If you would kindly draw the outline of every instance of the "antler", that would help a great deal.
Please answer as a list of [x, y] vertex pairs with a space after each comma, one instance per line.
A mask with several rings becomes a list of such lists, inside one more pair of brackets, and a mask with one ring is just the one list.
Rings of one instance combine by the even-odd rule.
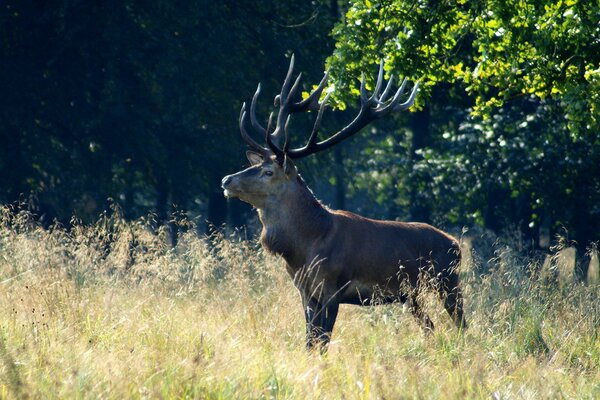
[[[245, 128], [245, 121], [247, 112], [246, 111], [246, 103], [243, 103], [240, 113], [239, 122], [239, 126], [242, 137], [247, 144], [250, 148], [256, 151], [260, 154], [265, 158], [267, 158], [269, 153], [268, 149], [260, 145], [255, 141], [252, 138], [248, 133]], [[266, 130], [258, 125], [265, 133]], [[251, 105], [251, 110], [253, 108]], [[260, 84], [259, 87], [260, 90]]]
[[[260, 83], [253, 98], [250, 108], [250, 117], [253, 128], [264, 135], [269, 149], [276, 155], [279, 160], [283, 160], [286, 155], [293, 159], [298, 159], [329, 148], [353, 135], [374, 120], [382, 117], [394, 111], [405, 111], [413, 105], [418, 91], [419, 81], [415, 84], [407, 100], [400, 104], [400, 100], [406, 87], [407, 79], [405, 78], [397, 91], [391, 96], [393, 80], [393, 76], [391, 76], [382, 94], [384, 68], [381, 60], [376, 86], [370, 97], [366, 90], [366, 82], [364, 72], [362, 75], [360, 91], [360, 109], [357, 116], [351, 123], [323, 141], [317, 142], [318, 133], [323, 114], [331, 93], [327, 94], [322, 102], [318, 101], [328, 79], [328, 73], [326, 73], [316, 89], [304, 100], [297, 102], [292, 101], [300, 83], [301, 73], [291, 86], [295, 58], [292, 54], [289, 68], [280, 94], [275, 97], [275, 105], [280, 107], [274, 132], [270, 134], [257, 122], [255, 114], [255, 104], [260, 92]], [[291, 114], [310, 110], [319, 110], [313, 128], [306, 145], [300, 148], [289, 149], [287, 130]], [[245, 105], [244, 103], [240, 117], [240, 127], [244, 138], [249, 146], [262, 153], [269, 150], [253, 141], [243, 128], [245, 116]], [[284, 145], [282, 149], [281, 144], [284, 139]]]
[[405, 78], [399, 88], [390, 99], [390, 95], [393, 81], [393, 76], [391, 76], [382, 94], [381, 91], [383, 84], [383, 59], [381, 62], [375, 89], [370, 97], [366, 90], [366, 82], [364, 72], [362, 75], [360, 91], [360, 109], [358, 114], [351, 123], [325, 140], [317, 142], [317, 135], [320, 125], [322, 114], [328, 99], [328, 95], [321, 104], [317, 118], [312, 132], [307, 143], [303, 148], [291, 149], [287, 152], [288, 157], [295, 159], [302, 158], [312, 154], [329, 148], [353, 135], [374, 120], [382, 117], [394, 111], [404, 111], [411, 107], [414, 103], [418, 91], [419, 81], [415, 84], [408, 98], [404, 103], [399, 103], [406, 87], [407, 79]]
[[[292, 79], [296, 56], [292, 55], [287, 73], [280, 93], [274, 99], [274, 105], [279, 107], [275, 128], [272, 133], [268, 133], [266, 129], [259, 124], [256, 115], [256, 103], [261, 91], [261, 85], [259, 84], [250, 104], [250, 120], [252, 127], [259, 135], [264, 136], [269, 148], [279, 159], [283, 159], [287, 141], [287, 128], [289, 124], [290, 115], [294, 113], [304, 112], [310, 110], [319, 110], [321, 105], [318, 101], [324, 89], [328, 79], [328, 73], [325, 74], [318, 86], [306, 99], [296, 102], [293, 101], [299, 88], [302, 75], [301, 73], [297, 76], [292, 86]], [[240, 115], [240, 129], [243, 137], [249, 147], [263, 154], [267, 149], [259, 145], [250, 137], [245, 129], [246, 121], [246, 105], [244, 102]]]

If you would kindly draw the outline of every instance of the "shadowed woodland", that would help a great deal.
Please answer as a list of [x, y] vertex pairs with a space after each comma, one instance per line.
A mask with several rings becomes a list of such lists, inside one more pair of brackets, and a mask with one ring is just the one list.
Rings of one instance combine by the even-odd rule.
[[[264, 94], [257, 113], [266, 119], [285, 74], [290, 55], [295, 54], [306, 93], [319, 81], [325, 69], [331, 72], [332, 103], [339, 109], [324, 116], [324, 134], [338, 130], [354, 114], [361, 71], [372, 81], [381, 58], [387, 75], [393, 73], [422, 83], [414, 109], [377, 124], [328, 152], [304, 160], [298, 167], [323, 203], [379, 218], [432, 222], [449, 230], [471, 225], [497, 234], [512, 233], [524, 249], [549, 248], [558, 234], [577, 246], [580, 256], [600, 235], [600, 138], [598, 121], [600, 102], [600, 41], [598, 5], [574, 0], [547, 3], [528, 0], [500, 4], [426, 1], [197, 2], [183, 6], [162, 0], [144, 4], [134, 1], [93, 3], [81, 1], [32, 3], [8, 1], [1, 6], [0, 202], [34, 211], [46, 227], [57, 221], [68, 226], [72, 217], [91, 223], [115, 204], [129, 220], [152, 214], [157, 226], [183, 215], [196, 219], [201, 231], [208, 223], [230, 227], [257, 226], [251, 208], [223, 198], [220, 179], [244, 166], [244, 145], [237, 126], [241, 103], [250, 99], [259, 81]], [[311, 117], [292, 121], [291, 140], [301, 145], [310, 131]]]

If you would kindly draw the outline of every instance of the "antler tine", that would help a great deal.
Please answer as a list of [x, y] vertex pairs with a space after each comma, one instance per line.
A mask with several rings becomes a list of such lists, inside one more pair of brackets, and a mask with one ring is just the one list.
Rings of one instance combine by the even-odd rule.
[[394, 107], [393, 111], [403, 111], [411, 107], [414, 103], [418, 90], [420, 82], [418, 81], [417, 81], [414, 86], [409, 97], [405, 103], [399, 104]]
[[271, 126], [272, 122], [273, 113], [272, 111], [269, 115], [267, 123], [267, 128], [265, 134], [269, 134], [270, 130], [271, 130]]
[[366, 91], [366, 80], [364, 72], [362, 73], [361, 74], [361, 79], [360, 94], [361, 108], [369, 103], [369, 97]]
[[280, 109], [278, 114], [276, 127], [272, 135], [272, 142], [281, 148], [283, 137], [285, 134], [285, 129], [284, 125], [291, 114], [311, 110], [319, 110], [319, 99], [326, 85], [329, 75], [327, 71], [317, 87], [306, 99], [296, 102], [293, 101], [299, 90], [302, 76], [302, 73], [299, 74], [290, 90], [291, 77], [293, 73], [294, 60], [291, 60], [287, 75], [280, 95], [277, 95], [275, 103]]
[[258, 152], [263, 155], [266, 155], [268, 152], [268, 150], [260, 145], [255, 141], [251, 137], [248, 133], [245, 128], [246, 110], [246, 103], [243, 103], [240, 113], [239, 122], [239, 126], [242, 137], [248, 146], [252, 149]]
[[[276, 129], [273, 135], [269, 133], [267, 129], [265, 136], [265, 140], [269, 148], [276, 156], [279, 160], [283, 160], [284, 153], [273, 140], [273, 137], [278, 138], [278, 136], [275, 136], [275, 132], [276, 134], [278, 128], [276, 126]], [[273, 112], [271, 112], [269, 116], [269, 120], [268, 125], [270, 127], [273, 116]]]
[[404, 91], [407, 81], [407, 77], [405, 77], [400, 87], [396, 92], [394, 96], [390, 102], [384, 107], [379, 110], [377, 110], [377, 113], [384, 115], [390, 111], [394, 110], [396, 106], [397, 106]]
[[386, 101], [389, 94], [391, 90], [393, 81], [394, 81], [394, 75], [391, 75], [386, 86], [386, 87], [381, 95], [376, 101], [378, 105], [383, 105]]
[[295, 112], [309, 110], [313, 110], [318, 109], [319, 105], [319, 99], [325, 87], [328, 80], [329, 75], [329, 71], [326, 71], [317, 88], [305, 99], [299, 102], [293, 104], [292, 111]]
[[259, 83], [256, 91], [252, 99], [252, 101], [250, 107], [250, 116], [251, 124], [254, 130], [258, 131], [259, 134], [264, 135], [265, 133], [265, 128], [262, 127], [258, 121], [256, 117], [256, 106], [257, 100], [261, 90], [261, 84]]
[[290, 121], [291, 115], [288, 115], [284, 126], [284, 143], [283, 152], [286, 153], [289, 149], [289, 140], [288, 129]]
[[290, 90], [288, 95], [288, 99], [292, 99], [295, 95], [298, 88], [299, 87], [302, 76], [302, 73], [299, 73], [295, 81]]
[[282, 86], [282, 90], [281, 91], [279, 100], [281, 105], [285, 104], [287, 102], [291, 81], [294, 67], [295, 63], [295, 58], [294, 54], [292, 54], [286, 77]]
[[299, 74], [292, 85], [292, 79], [295, 62], [295, 56], [292, 54], [286, 76], [280, 94], [275, 97], [274, 105], [280, 107], [276, 122], [276, 126], [270, 138], [272, 143], [280, 149], [284, 129], [283, 126], [290, 111], [290, 102], [297, 90], [300, 84], [302, 74]]
[[383, 58], [380, 62], [380, 66], [377, 79], [376, 85], [373, 93], [370, 99], [371, 100], [377, 100], [379, 93], [380, 92], [383, 80], [384, 68], [384, 63]]
[[328, 101], [331, 95], [331, 91], [326, 96], [323, 101], [320, 105], [316, 120], [312, 131], [308, 141], [305, 147], [310, 149], [310, 148], [314, 147], [320, 126], [323, 114], [326, 107]]
[[289, 119], [289, 116], [294, 104], [291, 101], [299, 87], [302, 75], [301, 72], [297, 77], [292, 87], [284, 97], [283, 90], [280, 99], [280, 110], [277, 117], [276, 127], [272, 135], [273, 141], [276, 145], [281, 146], [282, 139], [282, 135], [287, 134], [282, 127], [286, 123], [286, 119]]

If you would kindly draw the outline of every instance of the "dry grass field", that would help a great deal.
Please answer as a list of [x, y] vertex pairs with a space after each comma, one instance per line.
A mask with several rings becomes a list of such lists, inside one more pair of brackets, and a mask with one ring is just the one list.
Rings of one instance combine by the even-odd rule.
[[596, 285], [557, 281], [554, 271], [560, 270], [558, 257], [540, 274], [540, 265], [499, 241], [489, 250], [490, 258], [477, 253], [461, 266], [469, 330], [459, 334], [433, 296], [426, 305], [438, 327], [433, 335], [425, 336], [402, 305], [371, 307], [342, 306], [328, 355], [323, 356], [304, 351], [304, 323], [299, 296], [285, 270], [282, 260], [264, 254], [255, 244], [217, 235], [203, 239], [190, 230], [182, 236], [173, 250], [167, 243], [165, 232], [151, 233], [143, 221], [126, 222], [117, 217], [102, 219], [92, 226], [77, 225], [73, 230], [38, 228], [27, 214], [15, 214], [5, 209], [0, 212], [0, 398], [203, 398], [384, 399], [455, 398], [516, 399], [565, 398], [600, 398], [600, 288]]

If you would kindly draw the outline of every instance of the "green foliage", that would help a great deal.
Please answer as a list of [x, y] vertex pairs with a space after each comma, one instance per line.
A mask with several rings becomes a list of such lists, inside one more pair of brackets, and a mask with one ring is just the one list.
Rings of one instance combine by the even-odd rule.
[[[600, 161], [593, 149], [600, 144], [599, 80], [600, 62], [600, 7], [593, 2], [557, 0], [549, 3], [532, 0], [474, 2], [456, 1], [355, 1], [351, 2], [343, 20], [333, 31], [337, 46], [328, 62], [338, 83], [338, 104], [352, 103], [357, 93], [355, 82], [361, 71], [374, 69], [373, 65], [384, 59], [387, 74], [399, 75], [423, 82], [416, 108], [429, 119], [426, 126], [412, 126], [412, 135], [400, 131], [394, 135], [397, 141], [409, 144], [414, 154], [408, 157], [410, 178], [405, 184], [420, 193], [418, 200], [430, 206], [430, 218], [453, 224], [479, 223], [497, 231], [515, 224], [526, 234], [537, 237], [541, 223], [554, 233], [564, 226], [580, 244], [599, 238], [600, 230], [589, 227], [591, 219], [596, 227], [600, 219], [597, 194], [600, 190]], [[382, 181], [388, 193], [394, 192], [393, 185]], [[418, 197], [404, 196], [403, 202], [413, 202]], [[390, 158], [387, 168], [398, 162]]]
[[423, 1], [411, 2], [388, 0], [374, 2], [357, 0], [352, 2], [343, 21], [332, 31], [338, 43], [333, 55], [328, 61], [343, 93], [342, 99], [357, 93], [350, 82], [369, 66], [384, 60], [387, 72], [423, 81], [421, 101], [427, 101], [431, 87], [439, 83], [460, 81], [475, 101], [474, 115], [490, 116], [490, 111], [519, 96], [531, 94], [542, 100], [547, 98], [560, 99], [564, 104], [570, 131], [576, 134], [598, 129], [599, 74], [600, 62], [600, 15], [598, 6], [591, 2], [572, 0], [558, 0], [550, 3], [533, 0], [493, 1], [470, 3], [463, 1]]
[[[387, 74], [422, 81], [422, 93], [429, 93], [436, 83], [451, 81], [463, 62], [454, 52], [465, 32], [466, 15], [460, 11], [462, 6], [454, 2], [409, 2], [386, 0], [379, 2], [352, 1], [342, 23], [334, 29], [333, 34], [337, 41], [334, 53], [328, 60], [333, 76], [338, 79], [342, 100], [347, 100], [351, 94], [358, 95], [353, 79], [383, 59]], [[420, 107], [427, 96], [421, 95], [416, 105]], [[367, 74], [372, 86], [375, 76]]]

